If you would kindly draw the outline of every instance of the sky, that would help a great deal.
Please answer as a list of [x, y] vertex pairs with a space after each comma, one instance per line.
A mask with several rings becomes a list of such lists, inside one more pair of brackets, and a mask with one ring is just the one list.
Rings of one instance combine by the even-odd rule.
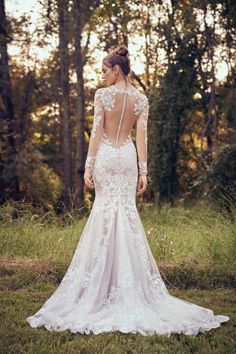
[[[38, 0], [6, 0], [5, 4], [6, 8], [6, 13], [12, 15], [16, 18], [18, 18], [24, 14], [30, 17], [31, 23], [28, 29], [31, 36], [34, 37], [36, 28], [39, 20], [40, 22], [40, 12], [42, 11], [42, 7]], [[42, 60], [49, 58], [52, 50], [57, 44], [57, 38], [52, 38], [52, 42], [50, 46], [42, 48], [38, 46], [34, 45], [31, 46], [29, 55], [32, 59], [33, 63], [35, 62], [35, 58]], [[9, 44], [9, 54], [17, 57], [20, 53], [20, 46], [13, 44]], [[30, 62], [29, 65], [30, 67]]]
[[[42, 7], [38, 0], [6, 0], [5, 3], [6, 9], [6, 13], [12, 15], [17, 18], [25, 13], [31, 17], [31, 24], [29, 28], [29, 31], [33, 37], [38, 21], [40, 20], [40, 14]], [[134, 35], [131, 39], [129, 47], [131, 67], [138, 76], [144, 72], [144, 68], [143, 63], [145, 59], [141, 50], [139, 51], [144, 43], [144, 38], [136, 35]], [[35, 63], [35, 58], [39, 59], [43, 61], [50, 57], [52, 51], [58, 44], [58, 38], [51, 38], [50, 46], [42, 48], [32, 45], [30, 49], [29, 58], [32, 58], [32, 63], [26, 63], [29, 67]], [[95, 48], [92, 55], [95, 57], [96, 67], [96, 71], [92, 68], [88, 66], [85, 66], [85, 74], [87, 78], [96, 81], [97, 72], [101, 67], [101, 61], [104, 54], [99, 51], [96, 46], [98, 40], [94, 33], [91, 38], [91, 45]], [[223, 80], [227, 74], [228, 70], [226, 62], [220, 59], [220, 52], [218, 55], [219, 61], [216, 72], [216, 76], [218, 80]], [[8, 49], [10, 55], [16, 58], [20, 57], [20, 47], [12, 44], [10, 44]]]

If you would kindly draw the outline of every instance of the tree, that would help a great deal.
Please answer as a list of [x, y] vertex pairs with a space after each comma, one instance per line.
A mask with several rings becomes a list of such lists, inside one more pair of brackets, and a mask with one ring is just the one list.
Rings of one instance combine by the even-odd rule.
[[84, 174], [85, 154], [86, 154], [85, 147], [85, 141], [84, 137], [85, 127], [85, 111], [84, 102], [85, 104], [84, 85], [83, 71], [86, 61], [86, 56], [88, 48], [90, 37], [90, 28], [87, 34], [87, 40], [84, 49], [81, 44], [82, 37], [83, 31], [85, 25], [90, 19], [94, 11], [99, 5], [100, 1], [96, 1], [92, 0], [88, 1], [74, 0], [73, 4], [74, 14], [74, 24], [75, 22], [74, 31], [75, 57], [75, 67], [77, 79], [77, 83], [76, 88], [77, 92], [76, 103], [76, 118], [77, 126], [76, 124], [77, 136], [76, 163], [76, 206], [79, 208], [83, 206], [84, 200], [84, 182], [83, 178]]
[[70, 92], [69, 83], [69, 63], [68, 40], [68, 27], [69, 23], [68, 12], [68, 0], [57, 0], [58, 15], [59, 37], [59, 45], [60, 67], [61, 98], [61, 114], [63, 129], [63, 144], [64, 166], [64, 176], [63, 201], [66, 207], [70, 207], [72, 190], [72, 152], [71, 133], [70, 110], [70, 100], [69, 96]]
[[[0, 186], [1, 199], [4, 199], [4, 190], [10, 187], [12, 194], [17, 198], [19, 198], [19, 180], [16, 171], [16, 144], [15, 117], [14, 102], [13, 104], [12, 89], [9, 68], [9, 62], [7, 46], [7, 38], [9, 37], [7, 34], [7, 24], [5, 10], [5, 4], [4, 0], [0, 0], [0, 21], [2, 29], [0, 36], [0, 93], [2, 102], [1, 117], [4, 121], [1, 127], [1, 139], [3, 144], [1, 154], [6, 156], [6, 158], [1, 159], [2, 161], [0, 168], [0, 180], [1, 188]], [[7, 168], [8, 170], [7, 178], [3, 177], [4, 173]]]

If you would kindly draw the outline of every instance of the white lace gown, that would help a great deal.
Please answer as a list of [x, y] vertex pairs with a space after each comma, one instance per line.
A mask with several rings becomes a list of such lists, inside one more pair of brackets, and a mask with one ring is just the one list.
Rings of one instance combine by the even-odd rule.
[[[170, 294], [163, 281], [149, 246], [141, 220], [136, 207], [136, 190], [138, 174], [147, 172], [147, 137], [148, 101], [145, 95], [136, 90], [123, 90], [113, 85], [107, 88], [98, 89], [95, 94], [95, 108], [94, 121], [87, 158], [86, 165], [92, 169], [96, 195], [92, 209], [82, 233], [71, 262], [58, 288], [34, 315], [26, 318], [31, 327], [45, 326], [49, 331], [58, 331], [69, 330], [73, 333], [90, 334], [98, 334], [104, 332], [119, 331], [125, 333], [139, 333], [145, 336], [154, 334], [169, 335], [173, 333], [182, 333], [188, 335], [193, 335], [219, 327], [221, 323], [229, 320], [229, 316], [221, 315], [214, 315], [213, 311], [178, 298]], [[136, 121], [137, 125], [137, 136], [136, 140], [137, 150], [130, 136], [131, 129]]]

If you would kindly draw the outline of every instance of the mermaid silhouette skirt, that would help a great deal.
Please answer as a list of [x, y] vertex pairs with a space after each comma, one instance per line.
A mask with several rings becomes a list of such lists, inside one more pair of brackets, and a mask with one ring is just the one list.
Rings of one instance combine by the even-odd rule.
[[136, 189], [138, 173], [136, 148], [130, 138], [122, 146], [115, 148], [110, 141], [103, 137], [98, 149], [93, 169], [93, 173], [96, 195], [92, 209], [82, 233], [71, 262], [59, 286], [51, 296], [35, 314], [27, 318], [27, 322], [33, 327], [45, 326], [49, 331], [58, 331], [69, 330], [73, 333], [90, 334], [98, 334], [104, 332], [119, 331], [125, 333], [139, 333], [145, 336], [155, 334], [160, 334], [170, 336], [171, 333], [183, 333], [187, 335], [194, 335], [220, 326], [221, 322], [229, 321], [229, 316], [214, 315], [213, 311], [170, 295], [162, 279], [148, 243], [143, 226], [136, 207]]

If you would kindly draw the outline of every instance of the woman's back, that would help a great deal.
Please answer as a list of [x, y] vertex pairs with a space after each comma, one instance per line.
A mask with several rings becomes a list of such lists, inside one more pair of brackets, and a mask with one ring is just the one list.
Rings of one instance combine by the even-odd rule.
[[94, 119], [85, 166], [90, 166], [91, 168], [94, 163], [97, 150], [101, 141], [105, 142], [113, 147], [118, 148], [131, 139], [130, 135], [135, 122], [137, 122], [136, 137], [136, 142], [138, 155], [139, 173], [147, 173], [147, 126], [149, 107], [147, 96], [135, 89], [124, 89], [115, 85], [111, 85], [107, 87], [98, 89], [96, 90], [94, 98]]
[[124, 89], [113, 85], [108, 87], [97, 90], [97, 96], [98, 98], [95, 103], [95, 111], [97, 106], [98, 113], [103, 111], [104, 117], [103, 127], [103, 131], [106, 137], [110, 142], [114, 146], [118, 147], [123, 145], [123, 144], [129, 137], [134, 126], [140, 114], [148, 103], [146, 96], [134, 88], [132, 89]]

